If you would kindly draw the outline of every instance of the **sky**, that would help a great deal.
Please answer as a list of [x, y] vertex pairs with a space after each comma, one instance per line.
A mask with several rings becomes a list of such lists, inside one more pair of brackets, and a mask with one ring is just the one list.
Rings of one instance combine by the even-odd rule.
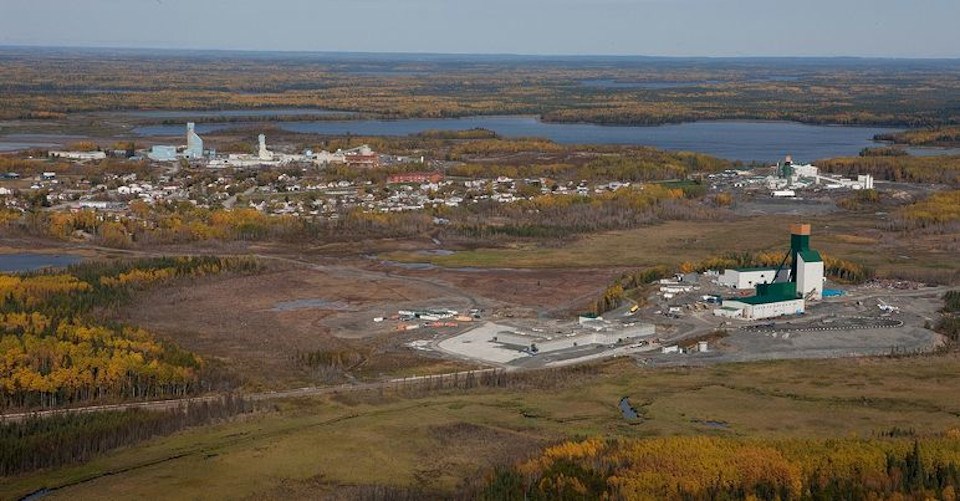
[[16, 45], [292, 51], [399, 52], [558, 55], [744, 56], [960, 57], [960, 0], [437, 0], [0, 0], [0, 45]]

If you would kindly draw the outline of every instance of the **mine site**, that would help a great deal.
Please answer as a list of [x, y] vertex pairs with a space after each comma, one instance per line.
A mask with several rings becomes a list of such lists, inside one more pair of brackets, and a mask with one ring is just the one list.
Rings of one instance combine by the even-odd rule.
[[[321, 499], [366, 501], [582, 499], [955, 500], [960, 481], [960, 155], [960, 63], [936, 57], [676, 57], [478, 54], [196, 50], [0, 45], [0, 499]], [[241, 25], [319, 40], [343, 27], [350, 43], [377, 39], [376, 13], [396, 6], [362, 1], [325, 9], [303, 3], [292, 20], [251, 13], [241, 0], [228, 10], [246, 21], [229, 29], [258, 44]], [[212, 35], [219, 25], [207, 2], [162, 1], [148, 7], [170, 17], [110, 17], [145, 6], [68, 7], [70, 23], [16, 22], [0, 15], [0, 33], [47, 27], [65, 36], [74, 24], [148, 32], [162, 25]], [[577, 15], [575, 33], [602, 19], [605, 39], [624, 20], [632, 37], [657, 32], [634, 28], [652, 12], [709, 2], [646, 2], [636, 19], [611, 13], [637, 8], [624, 3], [595, 16]], [[446, 25], [406, 3], [388, 25], [410, 37]], [[793, 14], [738, 25], [737, 35], [776, 26], [770, 46], [803, 40], [783, 25]], [[567, 3], [508, 19], [525, 30], [548, 24]], [[912, 35], [903, 47], [960, 47]], [[891, 26], [864, 14], [844, 27]], [[343, 10], [348, 23], [315, 23]], [[908, 20], [946, 5], [898, 13]], [[702, 29], [697, 36], [727, 37], [732, 31]], [[743, 5], [702, 6], [714, 15]], [[887, 30], [870, 48], [905, 30]]]

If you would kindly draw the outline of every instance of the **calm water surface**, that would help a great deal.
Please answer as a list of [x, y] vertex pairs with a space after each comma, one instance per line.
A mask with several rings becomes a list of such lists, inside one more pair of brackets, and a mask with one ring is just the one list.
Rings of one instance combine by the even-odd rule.
[[66, 254], [48, 254], [26, 253], [20, 253], [18, 254], [0, 254], [0, 272], [10, 273], [34, 271], [45, 268], [61, 268], [78, 263], [83, 260], [82, 256]]
[[[711, 121], [655, 126], [609, 126], [576, 123], [570, 124], [546, 123], [532, 116], [489, 116], [446, 119], [348, 120], [305, 122], [273, 122], [280, 128], [294, 132], [333, 135], [347, 134], [401, 136], [414, 134], [427, 130], [460, 130], [480, 127], [492, 130], [505, 137], [543, 137], [562, 144], [607, 144], [646, 145], [668, 150], [701, 152], [732, 160], [773, 162], [789, 154], [797, 161], [809, 161], [832, 157], [857, 155], [862, 148], [881, 145], [872, 140], [873, 135], [898, 131], [894, 128], [821, 126], [787, 122], [751, 121]], [[136, 128], [135, 132], [141, 136], [181, 135], [184, 127], [156, 125]], [[235, 127], [239, 124], [201, 124], [197, 126], [198, 132], [205, 133]]]

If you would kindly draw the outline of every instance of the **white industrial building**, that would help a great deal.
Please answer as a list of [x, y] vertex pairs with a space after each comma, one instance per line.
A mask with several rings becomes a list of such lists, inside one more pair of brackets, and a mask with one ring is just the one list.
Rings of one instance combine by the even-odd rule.
[[802, 165], [791, 165], [793, 171], [793, 175], [797, 178], [816, 178], [819, 174], [819, 170], [816, 166], [809, 164]]
[[[787, 156], [784, 162], [780, 163], [777, 167], [780, 178], [785, 181], [789, 181], [789, 186], [803, 186], [809, 182], [827, 189], [838, 189], [843, 188], [857, 190], [874, 188], [874, 180], [872, 175], [858, 175], [856, 179], [848, 179], [837, 176], [821, 174], [816, 166], [809, 164], [794, 164], [791, 157]], [[776, 191], [773, 196], [778, 196]]]
[[797, 287], [797, 291], [803, 298], [811, 300], [821, 300], [823, 296], [824, 272], [824, 264], [819, 254], [815, 251], [805, 251], [798, 253], [796, 260], [798, 260], [796, 281]]
[[655, 326], [651, 324], [635, 324], [619, 329], [607, 329], [588, 332], [573, 332], [565, 334], [546, 335], [538, 333], [530, 334], [514, 331], [502, 331], [497, 334], [493, 342], [520, 350], [538, 353], [552, 352], [590, 345], [611, 346], [636, 338], [653, 336], [655, 332]]
[[150, 160], [161, 162], [176, 161], [177, 159], [177, 149], [175, 146], [159, 145], [153, 145], [147, 155]]
[[276, 166], [285, 164], [295, 160], [305, 160], [306, 157], [299, 155], [279, 155], [268, 149], [266, 142], [266, 137], [263, 133], [258, 135], [258, 149], [256, 155], [248, 154], [230, 154], [225, 158], [215, 158], [209, 161], [207, 166], [211, 168], [240, 167]]
[[188, 159], [199, 159], [203, 157], [204, 151], [203, 146], [204, 144], [202, 139], [195, 131], [195, 123], [188, 121], [186, 134], [187, 138], [187, 144], [183, 155]]
[[781, 316], [801, 314], [805, 312], [805, 301], [801, 299], [789, 299], [775, 298], [769, 301], [758, 300], [759, 296], [749, 298], [728, 300], [723, 300], [723, 306], [713, 312], [717, 316], [748, 319], [758, 319], [773, 318]]
[[258, 156], [260, 160], [264, 160], [266, 161], [273, 160], [275, 156], [273, 152], [268, 149], [266, 143], [266, 138], [265, 134], [260, 133], [258, 137], [259, 148], [258, 149]]
[[775, 198], [792, 198], [797, 196], [796, 191], [794, 190], [776, 190], [770, 193]]
[[50, 158], [58, 158], [82, 161], [89, 160], [101, 160], [106, 158], [106, 153], [102, 151], [49, 151], [48, 154]]
[[[204, 151], [204, 143], [202, 139], [195, 131], [195, 123], [189, 122], [186, 126], [186, 146], [179, 147], [168, 145], [154, 145], [147, 153], [147, 158], [154, 161], [163, 162], [169, 162], [176, 161], [181, 158], [192, 160], [202, 159], [207, 152]], [[211, 156], [215, 156], [215, 152], [208, 152]]]
[[[777, 268], [758, 267], [756, 268], [748, 268], [728, 269], [724, 271], [722, 275], [718, 277], [717, 283], [724, 286], [740, 290], [754, 289], [759, 284], [774, 282], [777, 278]], [[785, 275], [782, 271], [781, 278]]]

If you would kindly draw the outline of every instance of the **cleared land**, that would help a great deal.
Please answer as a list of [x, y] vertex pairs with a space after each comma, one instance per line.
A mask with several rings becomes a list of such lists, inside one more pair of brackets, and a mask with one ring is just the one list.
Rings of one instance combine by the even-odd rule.
[[[190, 350], [219, 361], [242, 375], [244, 384], [250, 388], [280, 388], [322, 382], [330, 375], [299, 363], [298, 357], [315, 352], [348, 354], [341, 370], [356, 369], [368, 363], [367, 370], [388, 372], [418, 364], [412, 356], [381, 354], [374, 356], [378, 343], [363, 339], [393, 334], [386, 326], [373, 324], [372, 318], [398, 308], [439, 304], [463, 308], [471, 304], [468, 297], [451, 295], [448, 291], [423, 283], [364, 273], [358, 270], [334, 267], [314, 268], [281, 264], [261, 275], [210, 279], [187, 287], [157, 289], [148, 293], [124, 310], [124, 321], [150, 328]], [[452, 365], [427, 359], [419, 361], [424, 367], [439, 363], [448, 371]]]
[[884, 214], [870, 214], [837, 212], [827, 215], [807, 215], [803, 216], [763, 215], [731, 221], [709, 223], [680, 221], [671, 221], [636, 229], [589, 235], [560, 246], [517, 245], [501, 248], [483, 248], [459, 251], [449, 255], [427, 255], [409, 252], [395, 252], [384, 255], [389, 259], [410, 262], [428, 262], [434, 265], [452, 267], [531, 267], [535, 268], [626, 267], [638, 268], [662, 264], [672, 265], [685, 260], [694, 261], [731, 251], [786, 250], [787, 225], [800, 219], [814, 226], [813, 244], [816, 248], [832, 256], [854, 261], [875, 269], [880, 276], [915, 273], [921, 275], [942, 274], [945, 278], [960, 272], [960, 262], [948, 246], [954, 235], [904, 235], [879, 229], [877, 225], [884, 221]]
[[[267, 258], [270, 267], [262, 275], [204, 279], [187, 287], [163, 288], [147, 292], [122, 311], [123, 321], [143, 326], [238, 373], [247, 389], [280, 388], [335, 382], [356, 377], [373, 378], [447, 372], [474, 367], [470, 364], [445, 360], [406, 348], [405, 344], [413, 340], [452, 334], [455, 329], [396, 332], [397, 322], [374, 323], [373, 318], [394, 316], [399, 309], [453, 308], [463, 312], [471, 308], [496, 309], [499, 315], [535, 315], [556, 310], [577, 309], [591, 300], [614, 276], [610, 271], [413, 270], [367, 263], [325, 265], [279, 257]], [[335, 366], [311, 367], [300, 360], [313, 352], [344, 359]]]
[[[960, 354], [916, 358], [770, 362], [659, 370], [642, 369], [625, 360], [607, 363], [595, 374], [543, 373], [511, 388], [447, 391], [419, 396], [372, 392], [287, 401], [274, 410], [239, 421], [186, 432], [108, 455], [84, 465], [5, 481], [0, 488], [0, 497], [11, 498], [42, 488], [78, 482], [75, 486], [52, 492], [50, 499], [141, 497], [160, 499], [284, 498], [291, 496], [317, 496], [324, 493], [356, 494], [362, 485], [411, 486], [434, 492], [450, 492], [465, 478], [478, 477], [494, 464], [531, 453], [537, 447], [559, 439], [584, 436], [643, 437], [676, 434], [726, 434], [751, 437], [869, 437], [897, 428], [924, 433], [959, 427]], [[625, 394], [642, 415], [642, 421], [625, 421], [616, 406]]]

